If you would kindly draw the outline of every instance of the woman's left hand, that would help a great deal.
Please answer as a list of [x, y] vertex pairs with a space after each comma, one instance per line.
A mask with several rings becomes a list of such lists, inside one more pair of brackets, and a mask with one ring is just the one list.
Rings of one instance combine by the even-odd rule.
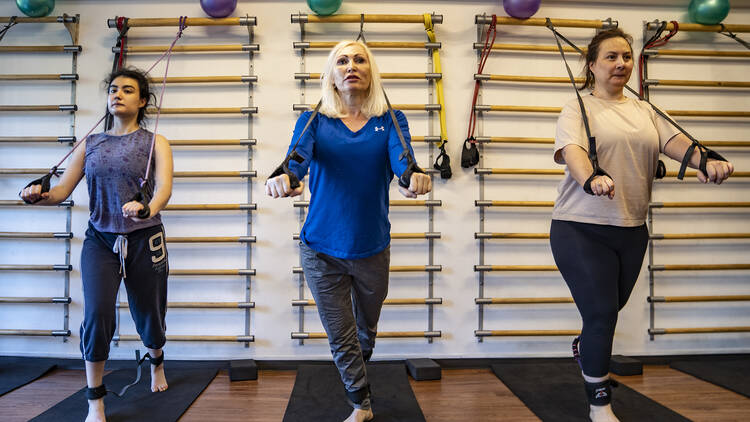
[[411, 198], [415, 198], [419, 195], [425, 194], [431, 191], [432, 186], [432, 182], [430, 177], [426, 174], [416, 172], [411, 175], [409, 188], [407, 189], [399, 185], [399, 190], [404, 197]]
[[139, 211], [145, 207], [140, 202], [134, 201], [130, 201], [123, 205], [122, 208], [123, 217], [131, 219], [135, 221], [142, 221], [144, 220], [137, 217]]
[[706, 162], [707, 177], [700, 171], [697, 172], [697, 178], [702, 183], [707, 183], [711, 182], [719, 185], [733, 173], [734, 169], [733, 164], [727, 161], [714, 160], [710, 160]]

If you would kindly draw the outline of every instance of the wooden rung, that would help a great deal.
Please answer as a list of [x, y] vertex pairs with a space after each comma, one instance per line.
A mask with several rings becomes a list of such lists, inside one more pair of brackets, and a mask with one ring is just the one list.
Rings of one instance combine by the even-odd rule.
[[22, 329], [0, 329], [0, 335], [25, 336], [61, 336], [66, 337], [71, 335], [70, 330], [44, 330]]
[[[256, 17], [238, 17], [216, 18], [188, 17], [185, 21], [186, 27], [197, 26], [254, 26], [258, 23]], [[180, 18], [127, 18], [127, 27], [157, 27], [180, 26]], [[117, 18], [112, 19], [107, 19], [108, 28], [117, 28]]]
[[179, 178], [225, 178], [248, 177], [257, 177], [257, 171], [183, 171], [181, 172], [174, 172], [173, 176]]
[[211, 211], [234, 210], [257, 210], [257, 204], [171, 204], [166, 206], [165, 211]]
[[[167, 341], [191, 341], [222, 342], [254, 342], [255, 339], [253, 335], [245, 336], [247, 335], [233, 336], [211, 335], [167, 335], [166, 337]], [[141, 341], [140, 337], [137, 335], [115, 335], [112, 341]]]
[[[750, 32], [750, 25], [735, 24], [731, 24], [717, 25], [705, 25], [694, 23], [678, 23], [678, 27], [679, 31], [694, 32], [721, 32], [725, 30], [736, 33], [741, 32]], [[647, 28], [651, 30], [657, 30], [660, 24], [659, 22], [647, 22]], [[674, 24], [669, 21], [666, 25], [665, 30], [670, 31], [674, 29]]]
[[[390, 200], [389, 205], [393, 207], [411, 207], [434, 206], [442, 206], [442, 200]], [[294, 207], [300, 208], [309, 207], [309, 201], [296, 201], [292, 203]]]
[[72, 232], [0, 232], [0, 238], [3, 239], [70, 239], [74, 236]]
[[[397, 332], [378, 332], [376, 337], [381, 338], [430, 338], [441, 337], [441, 331], [399, 331]], [[326, 332], [294, 332], [290, 334], [292, 339], [326, 339], [327, 337]]]
[[478, 304], [545, 304], [568, 303], [575, 303], [571, 297], [526, 297], [522, 298], [518, 298], [475, 298], [475, 303]]
[[561, 107], [533, 106], [523, 106], [501, 105], [478, 105], [474, 108], [478, 111], [493, 112], [519, 112], [542, 113], [558, 113], [561, 111]]
[[476, 239], [549, 239], [549, 233], [510, 233], [490, 232], [486, 232], [482, 233], [478, 232], [474, 234]]
[[659, 303], [670, 303], [693, 302], [715, 302], [738, 301], [750, 301], [750, 295], [720, 295], [718, 296], [656, 296], [648, 297], [648, 302]]
[[40, 46], [0, 46], [0, 53], [15, 53], [38, 52], [54, 52], [77, 53], [82, 51], [82, 47], [79, 45], [65, 45], [49, 46], [44, 45]]
[[[178, 45], [173, 47], [172, 52], [258, 52], [260, 49], [258, 44], [230, 44], [228, 45]], [[129, 53], [161, 53], [165, 52], [169, 49], [169, 45], [155, 46], [129, 46], [124, 49], [126, 54]], [[112, 47], [112, 53], [120, 53], [120, 48], [118, 47]]]
[[474, 205], [478, 207], [482, 206], [503, 207], [554, 207], [554, 201], [504, 201], [482, 200], [476, 200]]
[[[442, 79], [442, 73], [393, 73], [381, 72], [380, 75], [381, 79], [387, 80], [402, 79], [407, 80], [422, 79], [433, 80]], [[321, 75], [320, 73], [295, 73], [295, 80], [315, 80], [320, 79]]]
[[256, 139], [184, 139], [178, 140], [170, 139], [169, 141], [170, 145], [175, 146], [209, 146], [232, 145], [256, 145]]
[[169, 243], [237, 243], [235, 242], [244, 243], [253, 243], [257, 240], [255, 236], [226, 236], [222, 237], [168, 237], [164, 240]]
[[479, 337], [500, 336], [577, 336], [580, 334], [580, 330], [475, 330], [475, 336]]
[[[51, 206], [28, 204], [21, 200], [0, 200], [0, 206], [12, 206], [33, 207], [31, 206], [39, 207], [43, 207], [55, 209]], [[75, 204], [72, 200], [66, 200], [57, 205], [57, 207], [62, 207], [66, 208], [71, 207]]]
[[508, 143], [531, 144], [554, 144], [554, 138], [534, 137], [490, 137], [479, 136], [475, 139], [479, 143]]
[[[613, 22], [611, 19], [605, 20], [564, 19], [556, 19], [550, 19], [553, 26], [558, 27], [581, 28], [588, 28], [605, 29], [617, 27], [617, 21]], [[520, 19], [503, 16], [496, 16], [496, 23], [500, 25], [539, 26], [543, 27], [546, 26], [546, 18], [536, 18]], [[492, 16], [482, 15], [475, 15], [475, 24], [490, 24], [492, 20]]]
[[[16, 16], [14, 18], [15, 23], [78, 23], [76, 16], [63, 15], [63, 16], [30, 17]], [[11, 17], [7, 16], [0, 16], [0, 23], [9, 23]]]
[[[167, 308], [197, 309], [238, 309], [255, 308], [255, 302], [167, 302]], [[126, 309], [130, 308], [128, 302], [118, 302], [116, 307]]]
[[[257, 82], [257, 76], [252, 76], [247, 75], [243, 76], [198, 76], [176, 77], [167, 77], [166, 83], [242, 83], [253, 83]], [[149, 82], [153, 84], [159, 84], [164, 81], [164, 77], [150, 77]]]
[[750, 326], [736, 326], [734, 327], [706, 327], [684, 328], [663, 328], [649, 329], [648, 331], [651, 335], [674, 334], [696, 334], [719, 333], [727, 333], [750, 332]]
[[648, 205], [653, 208], [743, 208], [750, 207], [750, 202], [653, 202]]
[[750, 264], [673, 264], [671, 265], [649, 265], [649, 270], [654, 271], [688, 271], [733, 270], [746, 270], [750, 269]]
[[[413, 23], [424, 24], [424, 15], [393, 14], [364, 14], [364, 18], [359, 14], [338, 14], [326, 16], [303, 14], [291, 14], [291, 23], [360, 23], [362, 18], [365, 23]], [[441, 24], [443, 20], [443, 15], [432, 14], [431, 19], [433, 24]]]
[[688, 50], [666, 49], [649, 49], [643, 51], [644, 55], [651, 56], [685, 56], [708, 57], [737, 57], [750, 58], [750, 51], [728, 51], [706, 50]]
[[750, 88], [750, 82], [734, 81], [716, 81], [694, 80], [678, 80], [656, 79], [645, 79], [644, 84], [648, 86], [672, 86], [695, 87], [709, 87], [732, 88]]
[[[372, 49], [437, 49], [441, 48], [441, 42], [366, 42], [367, 46]], [[318, 42], [293, 42], [293, 48], [298, 49], [330, 49], [337, 45], [339, 41], [322, 41]]]
[[474, 270], [478, 272], [481, 271], [511, 271], [515, 272], [536, 271], [558, 271], [557, 267], [553, 265], [475, 265]]
[[[384, 305], [431, 305], [442, 304], [442, 298], [398, 298], [394, 299], [385, 299]], [[292, 300], [292, 306], [316, 306], [315, 300], [311, 299], [304, 299], [300, 300]]]
[[[414, 111], [438, 111], [442, 108], [440, 104], [392, 104], [393, 109], [399, 110]], [[309, 104], [293, 104], [293, 111], [306, 111], [314, 109], [315, 105]]]
[[701, 141], [702, 144], [709, 147], [750, 147], [750, 141]]
[[[557, 45], [539, 45], [517, 44], [509, 44], [497, 43], [492, 46], [492, 50], [516, 51], [537, 52], [551, 52], [558, 53], [559, 51]], [[563, 51], [573, 53], [578, 53], [578, 51], [571, 47], [567, 46], [563, 46]], [[473, 48], [477, 50], [482, 50], [485, 44], [481, 43], [474, 43]], [[585, 47], [581, 49], [585, 52], [587, 50]]]
[[0, 76], [0, 81], [27, 81], [31, 80], [35, 81], [50, 80], [63, 80], [67, 81], [72, 80], [79, 80], [78, 74], [5, 74]]
[[6, 264], [2, 264], [0, 267], [0, 271], [72, 271], [72, 265], [24, 265]]
[[[30, 175], [28, 174], [37, 175], [43, 175], [48, 173], [50, 169], [40, 168], [0, 168], [0, 175]], [[64, 168], [58, 168], [58, 174], [62, 174], [64, 172]]]
[[698, 110], [666, 110], [669, 115], [677, 117], [738, 117], [736, 118], [750, 117], [750, 112], [746, 111], [720, 111]]
[[0, 303], [13, 303], [36, 304], [67, 304], [71, 303], [71, 297], [0, 297]]
[[650, 240], [664, 240], [707, 239], [746, 239], [750, 238], [750, 233], [682, 233], [678, 234], [650, 234]]
[[[161, 108], [161, 114], [254, 114], [258, 112], [258, 108], [256, 107], [198, 107], [194, 108]], [[153, 114], [157, 112], [157, 108], [148, 108], [146, 113]]]
[[[474, 168], [474, 173], [484, 175], [564, 175], [564, 169], [518, 169], [496, 168]], [[750, 172], [734, 172], [731, 177], [740, 178], [750, 177]], [[665, 176], [670, 178], [678, 176], [678, 171], [668, 171]], [[696, 171], [690, 171], [685, 173], [685, 176], [692, 177], [696, 175]]]
[[[570, 83], [570, 79], [565, 77], [553, 77], [531, 76], [505, 75], [487, 74], [474, 74], [474, 80], [488, 81], [486, 80], [493, 81], [517, 82], [526, 83]], [[575, 78], [576, 83], [582, 83], [586, 80], [583, 78]]]
[[246, 276], [255, 275], [255, 269], [170, 269], [168, 273], [172, 276], [197, 276], [201, 275], [214, 276]]
[[72, 136], [56, 137], [48, 137], [30, 136], [26, 137], [22, 136], [12, 136], [8, 137], [0, 137], [0, 142], [29, 142], [52, 143], [56, 142], [63, 143], [74, 143], [76, 140], [76, 138]]
[[[389, 272], [437, 272], [442, 271], [442, 265], [406, 265], [402, 266], [389, 266]], [[303, 274], [303, 267], [293, 267], [292, 272], [295, 274]]]
[[0, 112], [20, 111], [24, 112], [45, 111], [77, 111], [77, 105], [0, 105]]

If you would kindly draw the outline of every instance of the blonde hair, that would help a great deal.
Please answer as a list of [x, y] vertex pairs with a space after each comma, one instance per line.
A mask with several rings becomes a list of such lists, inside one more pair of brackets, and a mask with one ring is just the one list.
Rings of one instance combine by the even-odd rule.
[[321, 74], [321, 106], [320, 113], [332, 118], [339, 118], [346, 115], [346, 109], [338, 91], [334, 83], [334, 73], [337, 58], [341, 50], [351, 45], [357, 45], [361, 47], [365, 53], [370, 66], [370, 85], [368, 88], [367, 96], [361, 107], [361, 111], [366, 117], [381, 116], [388, 110], [383, 91], [380, 73], [374, 60], [372, 52], [364, 43], [357, 41], [341, 41], [334, 47], [329, 54], [324, 70]]

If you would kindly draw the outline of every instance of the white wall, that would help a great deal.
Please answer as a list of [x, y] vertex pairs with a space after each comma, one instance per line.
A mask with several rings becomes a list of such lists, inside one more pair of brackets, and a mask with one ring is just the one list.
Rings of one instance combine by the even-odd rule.
[[[436, 30], [441, 49], [448, 116], [449, 146], [455, 176], [449, 181], [436, 180], [434, 197], [444, 202], [435, 212], [435, 230], [443, 233], [435, 248], [435, 262], [444, 266], [435, 278], [435, 295], [445, 301], [435, 308], [435, 329], [443, 332], [431, 345], [424, 339], [383, 339], [378, 342], [375, 359], [416, 356], [447, 357], [568, 356], [568, 337], [489, 338], [480, 344], [472, 332], [477, 328], [477, 283], [478, 243], [472, 234], [478, 230], [478, 181], [473, 172], [459, 168], [460, 148], [465, 136], [476, 67], [474, 14], [505, 14], [497, 1], [346, 1], [339, 13], [438, 13], [445, 17]], [[298, 312], [289, 303], [298, 296], [297, 277], [290, 273], [298, 258], [292, 233], [298, 231], [298, 217], [289, 200], [272, 200], [262, 195], [262, 182], [284, 156], [296, 116], [290, 105], [300, 102], [300, 90], [292, 75], [301, 67], [291, 42], [299, 40], [299, 26], [290, 23], [290, 13], [309, 11], [303, 1], [241, 1], [235, 14], [257, 16], [255, 70], [260, 80], [252, 94], [260, 111], [251, 128], [259, 143], [253, 150], [253, 166], [261, 176], [253, 181], [253, 233], [258, 239], [252, 250], [253, 268], [258, 269], [252, 283], [251, 334], [257, 339], [247, 348], [235, 343], [169, 343], [165, 348], [171, 358], [207, 358], [308, 359], [329, 357], [327, 342], [315, 339], [301, 346], [289, 336], [298, 329]], [[82, 14], [76, 135], [83, 136], [101, 115], [105, 96], [100, 82], [111, 67], [115, 31], [106, 27], [106, 19], [116, 16], [149, 17], [204, 16], [197, 1], [58, 1], [54, 14]], [[644, 265], [638, 285], [620, 317], [614, 352], [641, 355], [746, 352], [750, 349], [748, 333], [662, 336], [648, 341], [648, 274]], [[0, 355], [77, 357], [83, 302], [80, 279], [80, 249], [88, 216], [85, 183], [74, 192], [72, 274], [71, 337], [66, 344], [60, 338], [0, 337]], [[687, 21], [684, 5], [654, 7], [645, 2], [625, 7], [599, 2], [546, 2], [536, 16], [594, 19], [612, 17], [642, 45], [642, 21], [660, 19]], [[581, 323], [573, 305], [485, 307], [485, 329], [578, 329]], [[750, 325], [750, 311], [745, 303], [659, 305], [657, 327], [727, 326]], [[748, 271], [657, 274], [657, 295], [747, 294]], [[746, 209], [701, 211], [657, 211], [655, 232], [750, 232]], [[660, 242], [655, 251], [655, 263], [748, 263], [748, 241]], [[747, 80], [747, 60], [653, 59], [651, 78]], [[655, 88], [651, 98], [666, 109], [749, 110], [747, 91]], [[242, 334], [244, 313], [234, 310], [172, 310], [167, 315], [168, 334]], [[236, 212], [219, 213], [164, 213], [165, 230], [172, 236], [244, 235], [245, 218]], [[247, 135], [247, 124], [239, 117], [162, 117], [159, 131], [168, 138], [241, 138]], [[170, 301], [242, 301], [245, 281], [239, 277], [183, 277], [170, 280]], [[738, 178], [720, 187], [699, 185], [694, 181], [661, 181], [654, 189], [654, 201], [750, 201], [747, 181]], [[559, 274], [487, 274], [486, 296], [560, 296], [569, 294]], [[170, 245], [171, 268], [244, 268], [244, 248], [233, 245]], [[484, 85], [484, 103], [559, 106], [573, 96], [568, 86]], [[245, 86], [169, 86], [164, 106], [242, 106], [248, 101]], [[555, 200], [557, 177], [496, 177], [487, 182], [486, 199]], [[176, 180], [172, 203], [245, 202], [245, 186], [242, 181], [192, 181]], [[558, 56], [497, 53], [490, 58], [484, 73], [564, 76], [564, 69]], [[243, 149], [174, 148], [176, 170], [208, 169], [241, 170], [248, 163]], [[247, 74], [247, 58], [230, 54], [174, 55], [170, 75]], [[61, 329], [63, 313], [59, 305], [1, 305], [0, 328]], [[553, 264], [546, 241], [488, 241], [487, 264]], [[484, 135], [553, 137], [555, 117], [490, 114], [484, 121]], [[67, 83], [1, 83], [0, 104], [68, 104], [69, 91]], [[62, 296], [61, 274], [0, 272], [0, 296]], [[549, 146], [493, 146], [486, 149], [485, 166], [516, 168], [553, 168]], [[0, 263], [62, 263], [62, 241], [0, 241]], [[67, 116], [6, 113], [0, 115], [0, 136], [40, 134], [67, 135]], [[63, 231], [64, 215], [62, 211], [1, 208], [0, 231]], [[488, 210], [486, 231], [545, 232], [550, 224], [548, 210]], [[0, 168], [47, 167], [67, 150], [62, 146], [2, 144]], [[2, 54], [0, 73], [67, 73], [69, 60], [50, 54]], [[700, 139], [748, 140], [748, 119], [692, 119], [679, 120]], [[10, 30], [2, 45], [68, 43], [59, 25], [20, 25]], [[426, 330], [427, 312], [423, 306], [384, 308], [380, 330]], [[426, 53], [376, 51], [381, 71], [426, 72]], [[229, 43], [241, 38], [242, 29], [189, 27], [181, 43]], [[368, 40], [425, 40], [420, 25], [395, 26], [367, 24]], [[500, 27], [497, 42], [552, 44], [552, 38], [544, 28]], [[393, 241], [393, 265], [426, 264], [427, 249], [424, 241]], [[392, 275], [389, 297], [419, 297], [425, 295], [427, 275]], [[715, 34], [679, 34], [672, 43], [675, 47], [740, 49], [733, 42]], [[391, 82], [387, 84], [393, 103], [427, 102], [426, 83]], [[427, 231], [426, 212], [395, 210], [391, 215], [394, 232]], [[335, 26], [307, 25], [312, 37], [328, 40], [356, 36], [358, 24]], [[136, 28], [131, 32], [131, 44], [168, 44], [175, 29], [147, 30]], [[0, 199], [13, 199], [27, 177], [1, 177]], [[414, 135], [429, 134], [427, 113], [408, 113]], [[722, 149], [741, 172], [750, 164], [747, 149]], [[727, 23], [749, 22], [750, 9], [734, 7]], [[129, 357], [136, 342], [113, 347], [111, 357]], [[325, 53], [309, 53], [307, 71], [317, 72]], [[583, 44], [594, 30], [564, 29], [577, 42]], [[320, 331], [316, 313], [306, 310], [306, 330]], [[0, 16], [19, 14], [13, 2], [1, 2]], [[147, 67], [156, 56], [133, 57], [129, 64]], [[122, 333], [135, 333], [127, 312], [122, 313]], [[419, 162], [427, 166], [427, 147], [416, 146]], [[314, 102], [318, 89], [314, 85], [307, 90], [307, 102]]]

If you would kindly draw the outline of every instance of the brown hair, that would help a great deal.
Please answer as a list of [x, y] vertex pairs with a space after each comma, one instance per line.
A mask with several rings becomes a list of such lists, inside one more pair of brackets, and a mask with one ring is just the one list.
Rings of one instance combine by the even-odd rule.
[[585, 76], [585, 81], [579, 90], [587, 89], [593, 89], [595, 81], [593, 74], [589, 67], [591, 63], [595, 62], [598, 56], [600, 46], [602, 42], [608, 39], [619, 37], [624, 39], [628, 44], [632, 53], [632, 44], [633, 40], [632, 36], [618, 28], [614, 28], [599, 32], [594, 36], [589, 44], [585, 58], [585, 64], [584, 68]]

